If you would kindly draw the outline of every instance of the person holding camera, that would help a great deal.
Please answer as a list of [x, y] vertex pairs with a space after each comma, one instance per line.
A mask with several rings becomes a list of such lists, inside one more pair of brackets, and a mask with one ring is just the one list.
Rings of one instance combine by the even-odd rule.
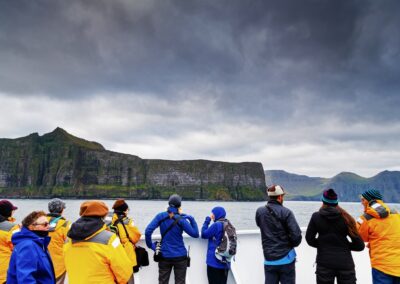
[[[182, 199], [178, 194], [174, 194], [169, 197], [169, 206], [167, 210], [156, 215], [147, 227], [145, 233], [146, 245], [151, 249], [158, 252], [157, 257], [155, 254], [155, 261], [158, 261], [159, 271], [159, 284], [168, 284], [172, 268], [174, 269], [175, 281], [176, 284], [185, 284], [187, 267], [189, 259], [188, 254], [183, 241], [183, 232], [194, 238], [199, 238], [199, 232], [197, 224], [194, 217], [182, 213], [181, 204]], [[153, 232], [159, 227], [162, 238], [160, 242], [153, 242], [152, 237]]]
[[[211, 216], [206, 217], [201, 230], [201, 237], [204, 239], [208, 239], [208, 244], [206, 261], [207, 267], [207, 275], [209, 284], [226, 284], [230, 267], [230, 261], [225, 260], [221, 257], [217, 258], [217, 249], [221, 243], [223, 239], [225, 230], [224, 231], [225, 222], [227, 222], [225, 208], [218, 206], [212, 209]], [[210, 225], [211, 221], [215, 222]]]

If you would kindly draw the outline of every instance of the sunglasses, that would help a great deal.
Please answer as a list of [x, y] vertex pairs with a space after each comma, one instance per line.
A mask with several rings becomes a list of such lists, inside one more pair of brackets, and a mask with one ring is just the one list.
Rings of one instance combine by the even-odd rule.
[[45, 227], [49, 226], [49, 222], [46, 222], [42, 223], [34, 223], [31, 225], [38, 226], [44, 226]]

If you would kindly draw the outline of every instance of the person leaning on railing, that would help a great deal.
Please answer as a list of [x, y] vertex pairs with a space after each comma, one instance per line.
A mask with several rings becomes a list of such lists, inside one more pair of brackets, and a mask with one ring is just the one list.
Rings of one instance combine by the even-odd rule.
[[372, 269], [373, 284], [396, 284], [400, 283], [400, 214], [394, 210], [392, 210], [382, 201], [383, 197], [379, 190], [371, 189], [362, 193], [361, 198], [361, 202], [364, 207], [364, 214], [357, 219], [358, 230], [363, 240], [368, 243], [370, 251], [370, 257]]

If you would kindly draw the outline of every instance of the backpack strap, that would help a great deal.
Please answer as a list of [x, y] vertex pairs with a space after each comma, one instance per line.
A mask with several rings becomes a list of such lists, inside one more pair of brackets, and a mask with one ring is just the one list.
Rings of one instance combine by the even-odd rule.
[[162, 243], [162, 241], [166, 234], [183, 218], [180, 216], [177, 218], [176, 218], [174, 222], [168, 227], [164, 233], [164, 234], [161, 235], [161, 238], [160, 243]]

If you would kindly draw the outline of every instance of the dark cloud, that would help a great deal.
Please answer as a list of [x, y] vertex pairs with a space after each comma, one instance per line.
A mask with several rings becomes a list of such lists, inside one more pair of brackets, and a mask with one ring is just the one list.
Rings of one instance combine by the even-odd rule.
[[[210, 136], [224, 134], [224, 139], [202, 146], [194, 141], [192, 151], [204, 155], [233, 152], [241, 154], [262, 149], [262, 143], [254, 143], [251, 147], [247, 130], [241, 133], [240, 126], [256, 125], [260, 131], [275, 132], [270, 142], [294, 145], [298, 140], [321, 145], [345, 142], [356, 144], [366, 142], [372, 145], [397, 144], [396, 126], [400, 119], [398, 108], [400, 104], [400, 32], [399, 1], [324, 0], [288, 1], [254, 1], [224, 0], [218, 1], [152, 0], [140, 1], [122, 0], [70, 1], [30, 0], [14, 1], [0, 1], [0, 94], [16, 98], [40, 97], [67, 104], [104, 99], [123, 114], [138, 114], [132, 118], [154, 123], [141, 130], [140, 125], [130, 128], [122, 140], [127, 143], [133, 136], [142, 141], [155, 137], [166, 137], [191, 140], [188, 134], [208, 140], [198, 133], [206, 133]], [[121, 128], [110, 126], [110, 137], [116, 135]], [[118, 96], [119, 106], [110, 102], [110, 97]], [[248, 148], [239, 150], [241, 143], [246, 143]], [[238, 125], [238, 131], [233, 131], [229, 126]]]

